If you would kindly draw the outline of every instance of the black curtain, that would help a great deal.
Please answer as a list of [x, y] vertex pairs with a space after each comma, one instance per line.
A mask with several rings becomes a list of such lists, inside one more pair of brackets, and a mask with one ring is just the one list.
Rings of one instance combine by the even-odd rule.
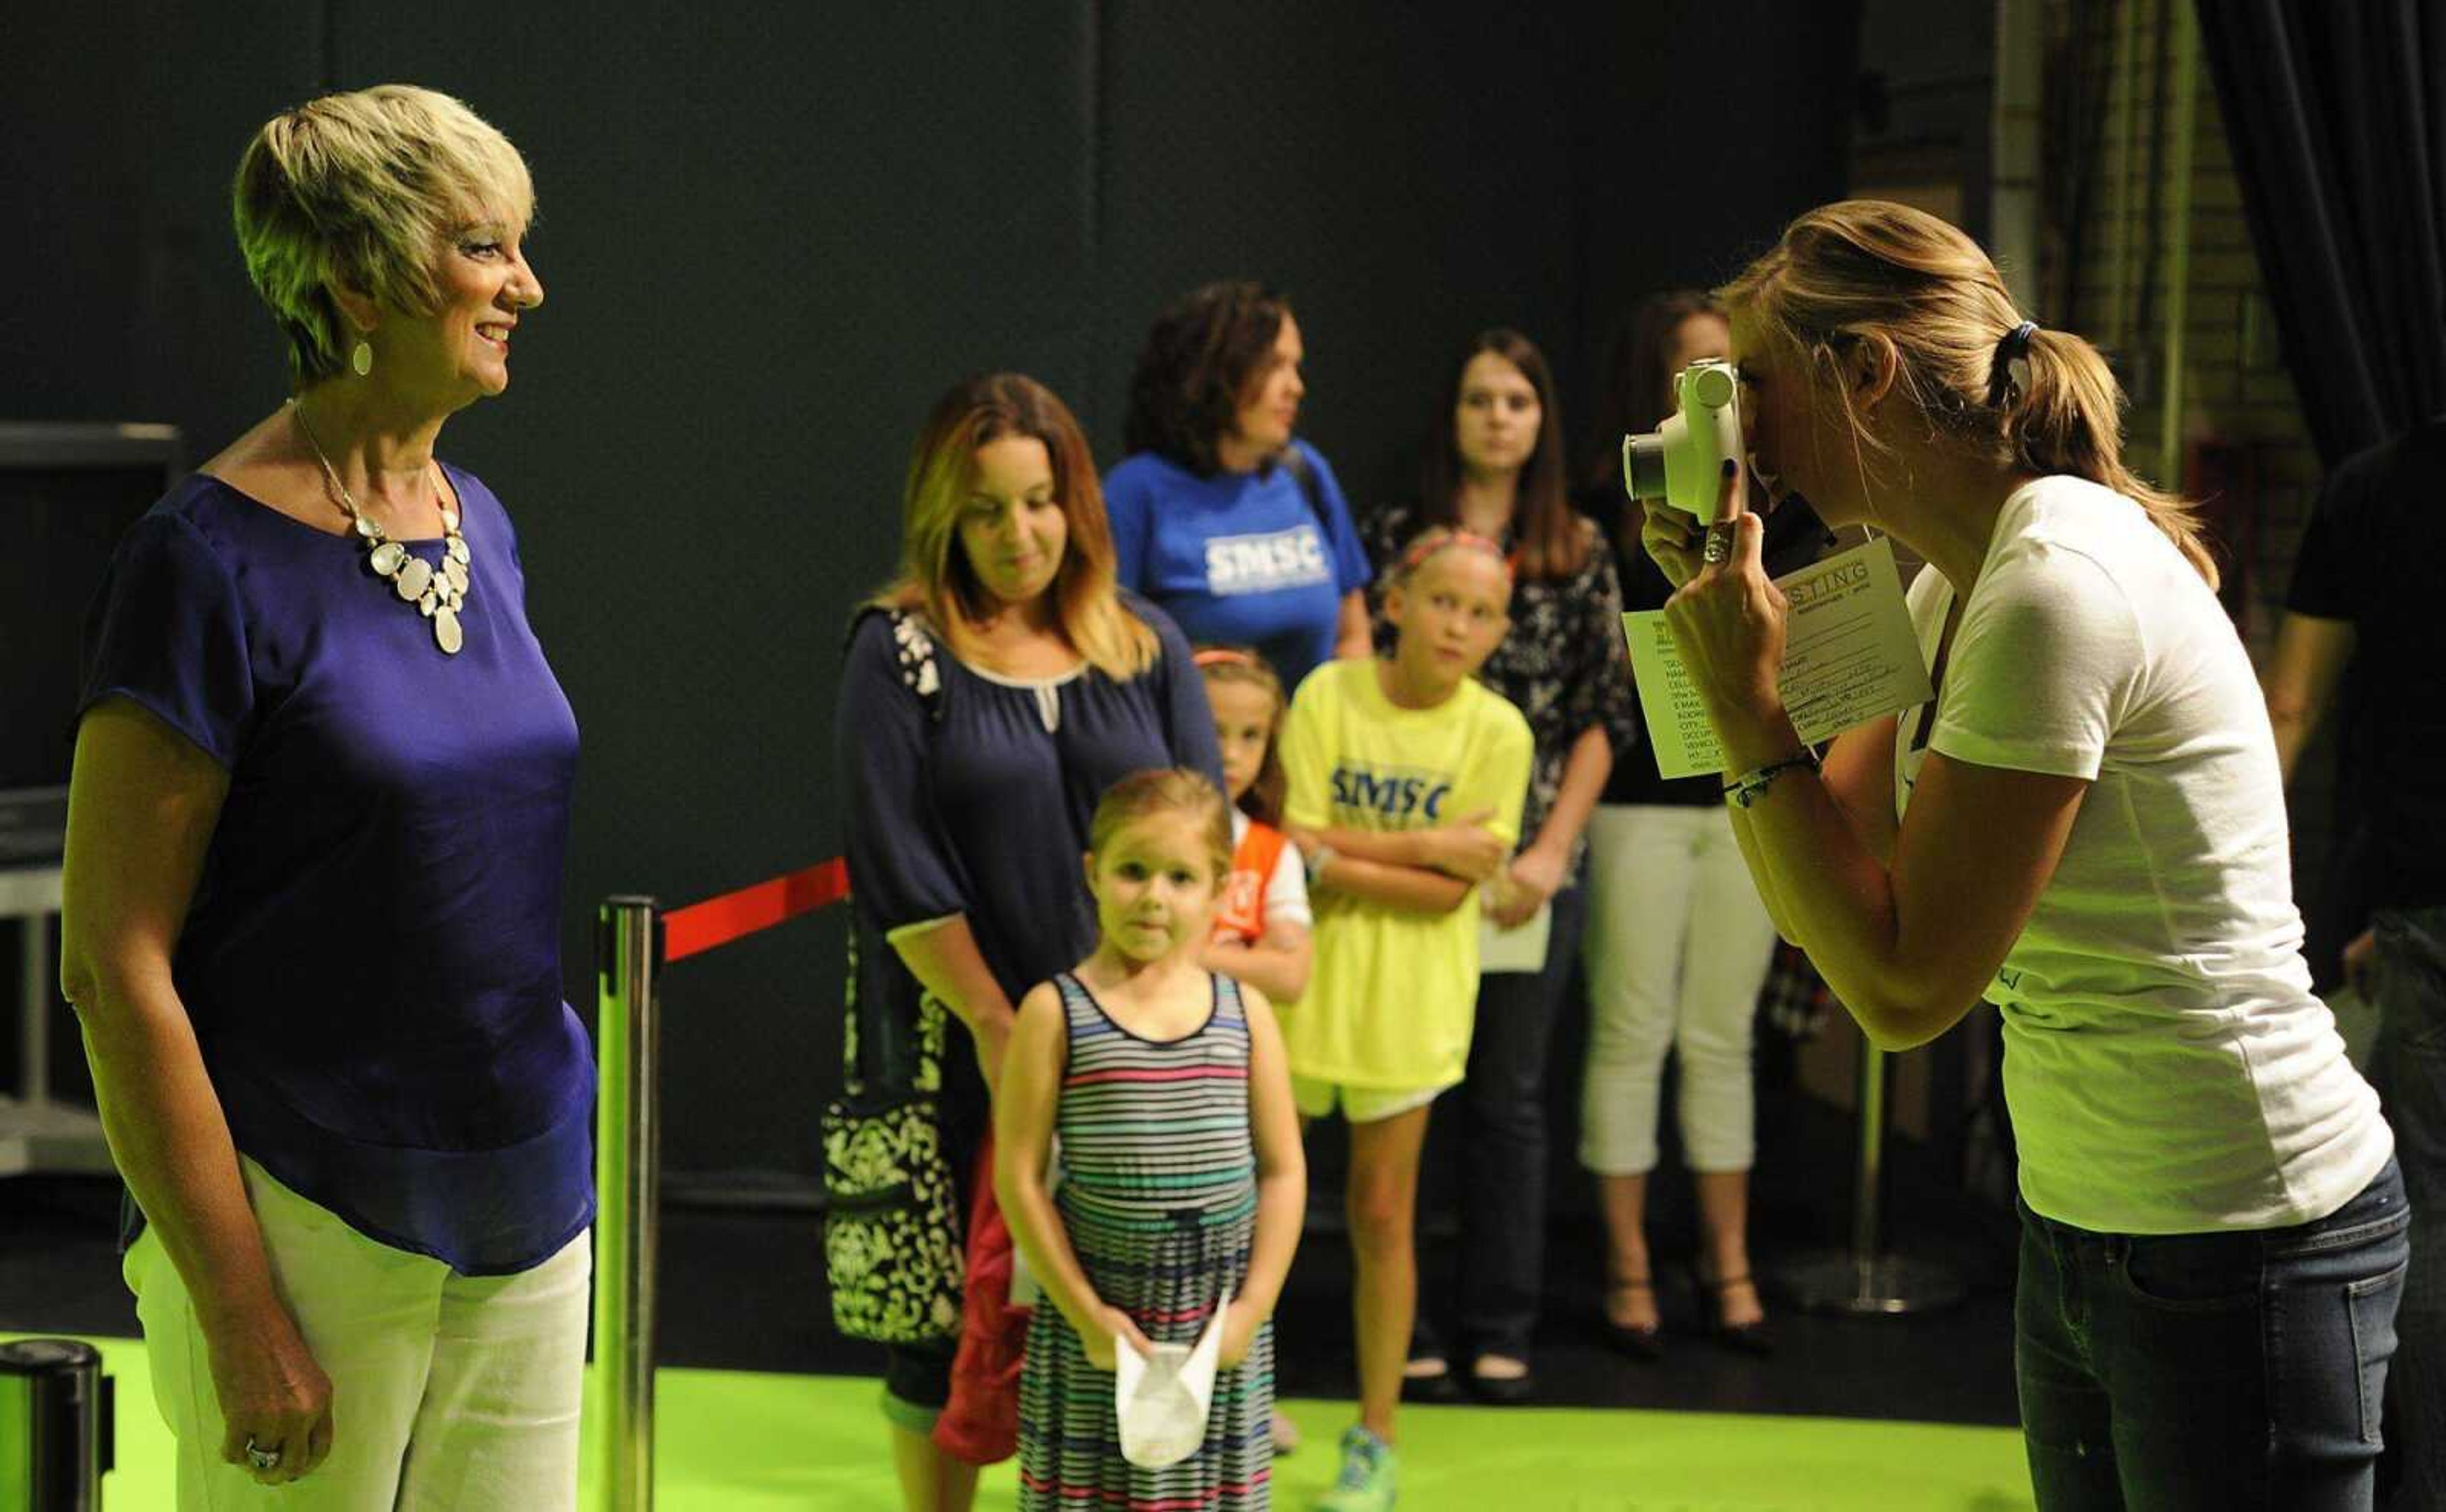
[[2330, 466], [2446, 409], [2446, 0], [2196, 0], [2204, 47], [2214, 79], [2254, 240], [2309, 429], [2324, 462]]

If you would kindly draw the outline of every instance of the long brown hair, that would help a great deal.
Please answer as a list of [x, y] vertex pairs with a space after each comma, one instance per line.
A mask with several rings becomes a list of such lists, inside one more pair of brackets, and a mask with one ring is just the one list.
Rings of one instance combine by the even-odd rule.
[[1044, 443], [1051, 463], [1055, 495], [1066, 519], [1066, 544], [1049, 593], [1064, 634], [1082, 657], [1112, 679], [1125, 680], [1148, 669], [1160, 652], [1156, 633], [1121, 603], [1117, 588], [1115, 554], [1098, 476], [1083, 432], [1064, 403], [1042, 383], [1018, 373], [998, 373], [967, 380], [947, 392], [931, 409], [914, 446], [904, 492], [903, 554], [899, 576], [874, 601], [879, 606], [921, 612], [959, 655], [974, 623], [987, 618], [995, 607], [957, 539], [958, 523], [972, 483], [975, 453], [987, 443], [1008, 437], [1028, 437]]
[[[2024, 322], [1991, 260], [1966, 234], [1933, 215], [1896, 203], [1853, 199], [1818, 208], [1791, 222], [1777, 246], [1716, 293], [1723, 307], [1800, 361], [1795, 374], [1821, 371], [1839, 380], [1842, 349], [1865, 341], [1891, 353], [1898, 386], [1932, 428], [2004, 468], [2079, 476], [2134, 498], [2213, 588], [2219, 576], [2191, 503], [2138, 477], [2121, 460], [2123, 394], [2103, 357], [2084, 339], [2068, 331], [2035, 329], [2009, 383], [1998, 364], [2001, 344]], [[1865, 487], [1868, 467], [1858, 446], [1885, 450], [1852, 410], [1849, 385], [1836, 381]]]
[[1581, 489], [1612, 491], [1609, 496], [1619, 496], [1623, 482], [1622, 442], [1625, 435], [1648, 431], [1673, 410], [1672, 373], [1667, 370], [1682, 326], [1693, 316], [1723, 314], [1708, 292], [1691, 288], [1653, 292], [1638, 302], [1613, 331], [1604, 357], [1597, 404], [1577, 476]]
[[1515, 329], [1499, 327], [1480, 332], [1458, 355], [1430, 422], [1430, 439], [1423, 454], [1420, 521], [1423, 526], [1458, 526], [1458, 494], [1462, 476], [1455, 417], [1469, 363], [1481, 353], [1495, 354], [1518, 369], [1533, 388], [1542, 408], [1537, 440], [1517, 479], [1513, 532], [1519, 571], [1532, 578], [1552, 579], [1575, 575], [1585, 564], [1593, 540], [1594, 529], [1570, 507], [1559, 403], [1548, 364], [1534, 342]]

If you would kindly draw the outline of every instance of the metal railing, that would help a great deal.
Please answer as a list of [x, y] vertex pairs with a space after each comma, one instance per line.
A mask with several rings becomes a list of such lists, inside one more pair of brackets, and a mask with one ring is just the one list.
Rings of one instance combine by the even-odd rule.
[[610, 1512], [648, 1512], [653, 1502], [653, 1373], [659, 1088], [659, 1025], [655, 999], [657, 909], [652, 898], [620, 895], [601, 904], [597, 926], [602, 951], [598, 983], [597, 1237], [594, 1254], [593, 1340], [600, 1406], [595, 1451], [600, 1506]]
[[664, 967], [846, 898], [846, 870], [838, 858], [667, 913], [649, 896], [607, 897], [598, 909], [596, 1180], [597, 1208], [594, 1247], [593, 1351], [598, 1395], [594, 1457], [597, 1512], [650, 1512], [654, 1492], [654, 1372], [660, 1131], [659, 982]]

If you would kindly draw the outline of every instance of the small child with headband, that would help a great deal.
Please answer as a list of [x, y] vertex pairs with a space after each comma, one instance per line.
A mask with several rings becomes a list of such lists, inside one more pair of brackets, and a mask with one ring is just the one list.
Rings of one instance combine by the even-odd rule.
[[1316, 1504], [1326, 1512], [1381, 1512], [1394, 1505], [1396, 1411], [1416, 1306], [1417, 1274], [1412, 1218], [1430, 1103], [1464, 1078], [1478, 983], [1479, 886], [1507, 865], [1516, 842], [1533, 754], [1533, 734], [1519, 710], [1474, 678], [1507, 632], [1513, 569], [1498, 546], [1479, 535], [1439, 528], [1421, 533], [1403, 553], [1385, 594], [1383, 616], [1397, 635], [1389, 657], [1332, 662], [1310, 674], [1295, 694], [1279, 746], [1289, 787], [1285, 827], [1305, 856], [1315, 918], [1313, 965], [1307, 992], [1281, 1014], [1294, 1097], [1305, 1119], [1341, 1110], [1351, 1128], [1347, 1201], [1355, 1269], [1361, 1420], [1344, 1434], [1338, 1484]]
[[[1195, 652], [1215, 721], [1226, 788], [1233, 804], [1232, 868], [1216, 909], [1214, 932], [1199, 962], [1208, 970], [1258, 989], [1273, 1003], [1290, 1003], [1304, 992], [1310, 969], [1312, 922], [1302, 856], [1280, 828], [1286, 785], [1276, 743], [1288, 703], [1278, 675], [1263, 657], [1248, 647], [1212, 646]], [[1300, 1442], [1296, 1426], [1276, 1407], [1270, 1414], [1269, 1432], [1276, 1454], [1290, 1453]]]
[[1204, 647], [1195, 653], [1215, 721], [1226, 788], [1232, 802], [1233, 856], [1232, 871], [1216, 911], [1214, 932], [1201, 962], [1206, 968], [1257, 988], [1277, 1004], [1297, 1000], [1306, 988], [1310, 967], [1310, 910], [1302, 858], [1281, 829], [1286, 785], [1277, 745], [1287, 703], [1281, 682], [1268, 661], [1242, 647]]

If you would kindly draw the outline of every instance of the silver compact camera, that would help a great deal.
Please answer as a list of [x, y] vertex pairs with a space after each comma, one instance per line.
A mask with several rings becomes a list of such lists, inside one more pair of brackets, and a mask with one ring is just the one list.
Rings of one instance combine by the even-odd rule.
[[1744, 450], [1739, 406], [1739, 372], [1732, 363], [1718, 359], [1703, 359], [1684, 369], [1675, 379], [1676, 410], [1653, 433], [1627, 435], [1622, 444], [1626, 492], [1633, 499], [1662, 499], [1705, 525], [1715, 523], [1725, 459], [1740, 462]]

